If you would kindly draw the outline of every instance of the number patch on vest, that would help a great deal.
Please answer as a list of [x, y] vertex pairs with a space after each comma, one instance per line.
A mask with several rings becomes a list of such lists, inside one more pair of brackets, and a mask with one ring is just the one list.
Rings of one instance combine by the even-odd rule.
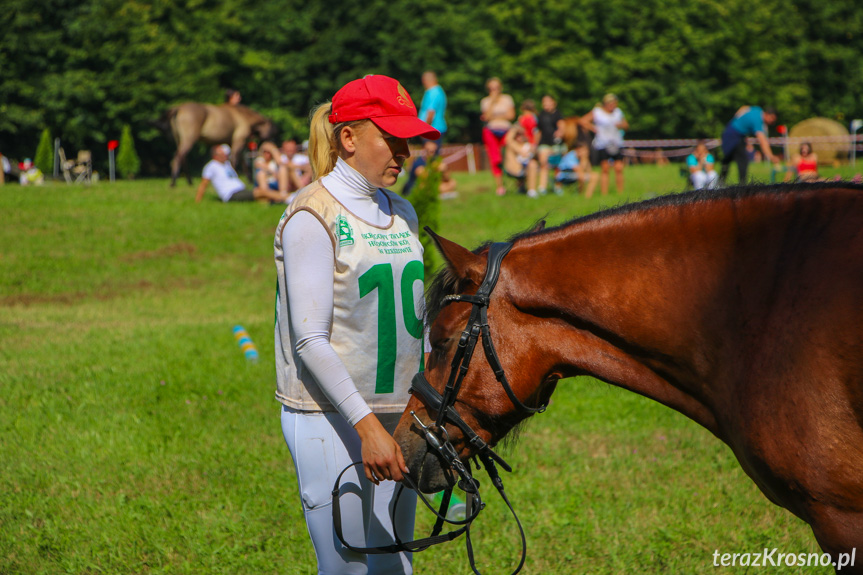
[[[396, 289], [392, 264], [383, 263], [375, 265], [358, 278], [359, 290], [361, 300], [377, 289], [378, 295], [378, 339], [375, 394], [392, 393], [394, 390], [395, 369], [397, 350]], [[407, 263], [402, 273], [399, 289], [402, 306], [402, 318], [406, 331], [414, 338], [423, 339], [423, 320], [416, 316], [413, 286], [415, 281], [424, 281], [424, 269], [422, 261], [414, 260]], [[420, 371], [423, 366], [423, 354], [420, 353]]]

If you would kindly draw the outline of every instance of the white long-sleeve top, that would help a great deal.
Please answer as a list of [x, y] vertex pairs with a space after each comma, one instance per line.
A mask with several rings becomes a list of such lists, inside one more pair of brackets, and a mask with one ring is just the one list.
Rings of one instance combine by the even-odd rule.
[[[371, 412], [351, 378], [342, 360], [330, 344], [329, 337], [334, 309], [333, 282], [335, 254], [333, 244], [327, 230], [311, 212], [301, 211], [294, 214], [283, 228], [282, 237], [287, 292], [292, 328], [296, 336], [296, 350], [304, 365], [311, 373], [326, 396], [344, 418], [353, 426]], [[386, 226], [391, 219], [390, 206], [382, 191], [369, 183], [367, 179], [339, 158], [333, 171], [321, 179], [321, 183], [344, 207], [363, 220], [378, 226]]]

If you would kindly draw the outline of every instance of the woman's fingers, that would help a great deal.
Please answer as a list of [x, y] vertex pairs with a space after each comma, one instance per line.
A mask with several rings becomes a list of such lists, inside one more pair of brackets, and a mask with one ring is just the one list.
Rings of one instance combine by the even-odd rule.
[[398, 443], [384, 429], [373, 415], [369, 415], [355, 425], [362, 442], [362, 456], [364, 464], [365, 473], [368, 480], [377, 485], [382, 480], [391, 480], [400, 481], [407, 469]]

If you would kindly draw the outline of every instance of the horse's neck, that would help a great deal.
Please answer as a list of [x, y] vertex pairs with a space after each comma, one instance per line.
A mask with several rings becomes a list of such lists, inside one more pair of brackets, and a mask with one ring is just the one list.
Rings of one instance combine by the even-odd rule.
[[224, 103], [217, 106], [219, 108], [233, 117], [239, 117], [245, 122], [252, 124], [257, 122], [263, 119], [263, 116], [257, 112], [241, 104], [231, 105], [233, 104]]
[[[754, 250], [774, 232], [764, 222], [780, 223], [728, 200], [676, 206], [664, 206], [592, 220], [518, 242], [508, 258], [524, 284], [509, 292], [517, 308], [544, 317], [562, 318], [570, 325], [571, 355], [560, 359], [574, 367], [574, 373], [587, 373], [666, 403], [715, 431], [712, 419], [713, 391], [707, 383], [734, 358], [734, 346], [725, 340], [738, 328], [734, 302], [741, 272], [752, 269], [736, 261], [741, 251]], [[749, 233], [751, 246], [741, 245], [741, 238]]]

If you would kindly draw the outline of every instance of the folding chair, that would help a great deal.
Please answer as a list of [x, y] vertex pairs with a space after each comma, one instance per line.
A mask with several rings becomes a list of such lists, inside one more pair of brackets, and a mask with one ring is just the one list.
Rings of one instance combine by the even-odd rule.
[[80, 150], [76, 160], [70, 160], [66, 158], [64, 149], [61, 146], [58, 150], [60, 162], [60, 166], [63, 172], [64, 178], [67, 183], [91, 183], [92, 179], [92, 156], [89, 150]]
[[80, 150], [77, 159], [71, 169], [72, 174], [75, 175], [75, 183], [91, 183], [92, 179], [92, 155], [90, 150]]

